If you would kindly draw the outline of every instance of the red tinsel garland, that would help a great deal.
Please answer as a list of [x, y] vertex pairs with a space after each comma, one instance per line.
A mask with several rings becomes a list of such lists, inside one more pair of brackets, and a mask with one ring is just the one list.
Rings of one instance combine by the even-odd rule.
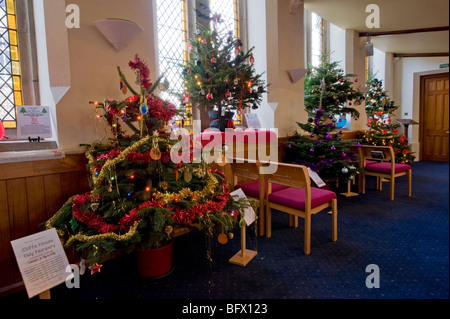
[[[76, 219], [89, 227], [94, 229], [100, 233], [121, 233], [128, 232], [130, 228], [138, 218], [138, 213], [145, 208], [158, 207], [168, 209], [172, 209], [169, 204], [164, 205], [159, 201], [153, 199], [142, 204], [138, 207], [131, 210], [119, 220], [118, 224], [109, 224], [105, 222], [101, 216], [91, 211], [86, 212], [80, 207], [89, 203], [95, 203], [99, 198], [93, 197], [88, 193], [74, 197], [72, 202], [73, 206], [73, 215]], [[215, 200], [211, 200], [203, 204], [198, 204], [188, 210], [182, 210], [178, 208], [174, 210], [173, 220], [176, 224], [187, 225], [195, 221], [197, 217], [202, 217], [209, 213], [223, 210], [229, 200], [230, 194], [227, 182], [223, 173], [219, 171], [212, 172], [221, 176], [224, 178], [224, 182], [218, 184], [223, 187], [223, 191], [222, 195], [216, 196]]]

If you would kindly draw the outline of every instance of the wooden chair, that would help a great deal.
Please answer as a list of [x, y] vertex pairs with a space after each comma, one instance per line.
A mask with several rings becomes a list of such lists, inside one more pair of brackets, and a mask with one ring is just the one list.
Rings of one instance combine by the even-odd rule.
[[[260, 163], [255, 160], [235, 158], [226, 160], [230, 165], [230, 166], [233, 177], [233, 187], [235, 190], [241, 188], [246, 196], [250, 199], [257, 201], [259, 213], [259, 235], [262, 236], [265, 234], [265, 217], [264, 200], [266, 195], [267, 183], [264, 178], [260, 173], [259, 166], [260, 168]], [[274, 184], [271, 189], [278, 190], [286, 188], [286, 186]]]
[[265, 226], [264, 223], [264, 208], [263, 204], [264, 198], [264, 193], [259, 191], [264, 188], [264, 180], [259, 173], [259, 169], [258, 162], [254, 160], [233, 158], [226, 161], [231, 164], [230, 165], [233, 178], [233, 187], [235, 190], [241, 188], [249, 200], [254, 200], [258, 203], [259, 217], [259, 234], [264, 235]]
[[[304, 254], [310, 255], [311, 237], [311, 216], [318, 213], [324, 209], [331, 208], [332, 220], [332, 241], [337, 241], [337, 197], [335, 193], [331, 191], [319, 188], [311, 187], [311, 182], [307, 168], [304, 166], [291, 164], [279, 163], [277, 172], [273, 174], [264, 176], [267, 181], [267, 188], [266, 197], [264, 202], [266, 209], [266, 237], [271, 237], [271, 216], [272, 208], [286, 213], [295, 218], [295, 227], [298, 227], [298, 217], [303, 218], [305, 222], [304, 245]], [[275, 191], [271, 188], [274, 183], [288, 187], [284, 189]]]
[[[366, 176], [376, 176], [377, 190], [382, 190], [383, 179], [390, 180], [390, 199], [394, 201], [395, 187], [395, 178], [403, 176], [408, 176], [408, 196], [412, 197], [412, 170], [411, 165], [395, 163], [395, 156], [393, 148], [389, 146], [376, 146], [362, 145], [361, 148], [363, 165], [364, 169], [362, 180], [362, 193], [365, 194], [365, 184]], [[368, 161], [377, 161], [377, 163], [372, 163], [368, 164]]]

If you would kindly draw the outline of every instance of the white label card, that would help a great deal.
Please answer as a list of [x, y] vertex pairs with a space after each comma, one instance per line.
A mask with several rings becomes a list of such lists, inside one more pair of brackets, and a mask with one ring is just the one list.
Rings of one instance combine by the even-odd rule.
[[67, 257], [55, 229], [53, 228], [48, 230], [15, 240], [11, 241], [11, 243], [23, 280], [29, 299], [60, 284], [73, 278], [73, 272], [67, 273], [66, 270], [69, 265]]
[[326, 184], [320, 177], [317, 173], [313, 171], [309, 168], [308, 169], [308, 170], [310, 177], [318, 187], [322, 187], [327, 185]]
[[258, 115], [255, 113], [246, 113], [245, 115], [247, 123], [247, 127], [250, 129], [261, 129], [261, 124], [259, 120]]
[[[249, 206], [245, 208], [244, 212], [241, 212], [246, 223], [248, 227], [249, 226], [256, 220], [256, 214], [252, 206], [250, 204]], [[248, 200], [245, 194], [242, 189], [238, 189], [231, 193], [230, 192], [230, 196], [232, 196], [235, 201], [237, 201], [243, 198], [247, 199]]]

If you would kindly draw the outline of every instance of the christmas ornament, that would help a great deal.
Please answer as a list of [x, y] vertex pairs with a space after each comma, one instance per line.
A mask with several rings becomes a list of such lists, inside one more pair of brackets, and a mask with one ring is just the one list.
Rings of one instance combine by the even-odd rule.
[[344, 167], [345, 168], [342, 168], [341, 172], [344, 174], [348, 174], [349, 170], [348, 172], [348, 168]]
[[142, 115], [146, 115], [148, 112], [148, 105], [146, 103], [142, 103], [144, 104], [141, 104], [140, 109], [140, 111]]
[[124, 95], [125, 94], [127, 93], [127, 88], [122, 79], [120, 81], [120, 89]]
[[187, 50], [189, 54], [191, 54], [193, 50], [193, 45], [189, 42], [187, 46]]
[[153, 147], [150, 152], [150, 156], [153, 160], [157, 161], [161, 159], [161, 152], [158, 147]]
[[183, 101], [183, 103], [190, 103], [191, 97], [189, 93], [188, 93], [184, 96]]
[[189, 183], [192, 179], [192, 177], [193, 177], [191, 172], [189, 171], [185, 171], [184, 174], [183, 179], [184, 177], [185, 182]]
[[254, 64], [255, 60], [253, 54], [252, 54], [249, 59], [250, 63], [253, 64]]
[[225, 155], [221, 155], [217, 158], [216, 162], [218, 166], [223, 167], [227, 164], [226, 161], [226, 157]]
[[91, 275], [96, 274], [94, 273], [98, 273], [102, 272], [100, 270], [102, 266], [101, 264], [97, 264], [97, 263], [94, 265], [89, 267], [89, 268], [91, 271]]
[[213, 99], [213, 95], [210, 93], [209, 92], [206, 96], [207, 101], [208, 100], [212, 100]]
[[218, 235], [218, 242], [223, 245], [227, 244], [228, 242], [228, 236], [224, 233], [222, 233]]

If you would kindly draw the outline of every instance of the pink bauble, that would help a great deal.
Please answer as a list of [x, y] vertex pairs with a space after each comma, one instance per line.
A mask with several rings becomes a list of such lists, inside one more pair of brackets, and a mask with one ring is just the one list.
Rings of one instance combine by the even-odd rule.
[[5, 135], [5, 129], [3, 125], [2, 121], [0, 121], [0, 141]]

